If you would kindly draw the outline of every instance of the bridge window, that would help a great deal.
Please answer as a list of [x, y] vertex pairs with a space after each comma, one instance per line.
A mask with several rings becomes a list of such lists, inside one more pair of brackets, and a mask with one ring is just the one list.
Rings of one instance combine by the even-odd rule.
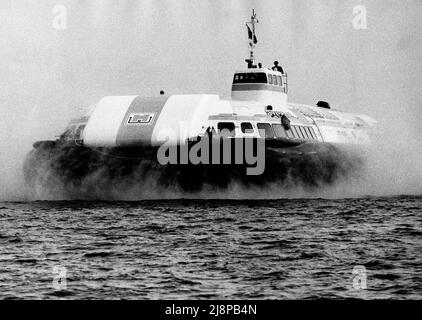
[[267, 77], [265, 73], [261, 72], [256, 72], [258, 73], [238, 73], [234, 75], [233, 84], [252, 83], [267, 83]]
[[281, 124], [273, 124], [273, 129], [276, 137], [281, 138], [286, 138], [287, 136], [286, 132], [284, 128]]
[[220, 136], [225, 137], [235, 137], [235, 127], [234, 123], [230, 122], [219, 122], [218, 125], [218, 132]]
[[278, 82], [279, 85], [282, 86], [282, 80], [281, 76], [277, 76]]
[[251, 123], [247, 122], [243, 122], [242, 124], [241, 122], [241, 130], [243, 133], [250, 134], [254, 133], [253, 127]]
[[273, 84], [273, 76], [270, 74], [268, 74], [268, 82], [269, 84]]
[[270, 124], [268, 123], [258, 123], [257, 125], [259, 133], [260, 136], [264, 138], [274, 138], [274, 133]]

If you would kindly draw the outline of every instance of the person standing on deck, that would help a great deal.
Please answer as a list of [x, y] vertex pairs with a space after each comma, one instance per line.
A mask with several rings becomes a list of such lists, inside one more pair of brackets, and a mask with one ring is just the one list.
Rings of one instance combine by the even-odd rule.
[[274, 61], [274, 67], [273, 65], [272, 70], [282, 72], [280, 73], [284, 74], [283, 68], [277, 64], [279, 64], [279, 62], [278, 61]]

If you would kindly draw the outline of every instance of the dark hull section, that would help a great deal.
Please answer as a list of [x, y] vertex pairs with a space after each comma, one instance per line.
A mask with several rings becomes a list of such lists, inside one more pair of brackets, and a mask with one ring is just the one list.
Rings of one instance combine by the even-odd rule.
[[54, 197], [78, 199], [114, 199], [137, 186], [141, 188], [161, 188], [186, 192], [200, 191], [204, 188], [223, 190], [227, 188], [233, 183], [238, 183], [245, 187], [266, 185], [276, 183], [283, 187], [290, 187], [296, 185], [309, 189], [318, 188], [323, 185], [334, 183], [340, 179], [345, 179], [361, 168], [364, 160], [355, 152], [323, 143], [302, 144], [297, 146], [283, 147], [268, 144], [265, 151], [265, 172], [256, 176], [246, 175], [246, 165], [195, 165], [191, 164], [181, 165], [160, 165], [157, 160], [157, 148], [93, 149], [66, 143], [48, 141], [35, 144], [35, 148], [28, 154], [24, 166], [25, 179], [30, 190], [34, 192], [42, 190], [44, 195], [50, 192]]

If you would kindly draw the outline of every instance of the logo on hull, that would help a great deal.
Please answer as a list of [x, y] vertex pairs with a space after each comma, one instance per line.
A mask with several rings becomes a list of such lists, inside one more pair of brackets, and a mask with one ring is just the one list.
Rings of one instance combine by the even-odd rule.
[[155, 114], [153, 113], [143, 113], [141, 114], [132, 114], [128, 117], [127, 124], [131, 125], [142, 124], [151, 124]]

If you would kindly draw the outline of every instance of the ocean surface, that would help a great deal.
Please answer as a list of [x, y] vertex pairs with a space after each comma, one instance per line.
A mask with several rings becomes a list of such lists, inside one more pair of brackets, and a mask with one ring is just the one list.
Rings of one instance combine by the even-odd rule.
[[126, 202], [0, 202], [0, 299], [249, 299], [312, 299], [316, 298], [399, 299], [422, 299], [422, 197], [404, 197], [368, 198], [333, 200], [315, 199], [241, 201], [185, 200]]

